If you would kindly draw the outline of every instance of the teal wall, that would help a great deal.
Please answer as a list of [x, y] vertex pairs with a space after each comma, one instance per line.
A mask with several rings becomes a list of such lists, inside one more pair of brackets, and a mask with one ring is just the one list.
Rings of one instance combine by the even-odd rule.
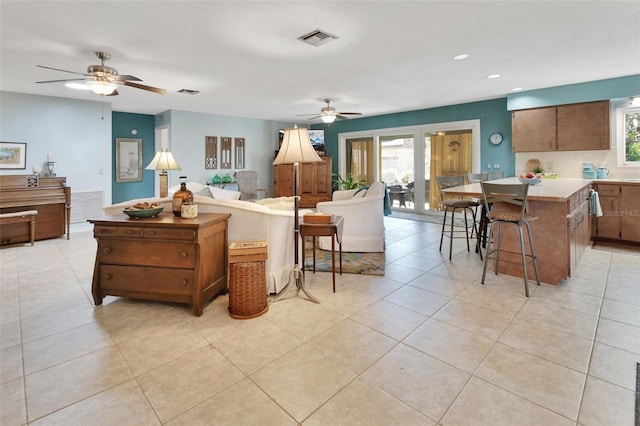
[[[155, 154], [155, 116], [148, 115], [118, 112], [112, 112], [112, 157], [114, 159], [112, 166], [112, 204], [137, 198], [149, 197], [153, 197], [154, 193], [154, 175], [155, 171], [143, 169], [151, 162]], [[116, 154], [116, 138], [138, 138], [142, 139], [142, 157], [143, 177], [142, 181], [136, 182], [116, 183], [116, 176], [115, 162]], [[135, 136], [131, 132], [134, 128], [138, 132]]]
[[[333, 165], [334, 172], [338, 172], [338, 134], [341, 133], [439, 123], [479, 119], [481, 123], [481, 167], [485, 171], [488, 163], [499, 163], [507, 176], [513, 176], [515, 172], [515, 158], [511, 148], [511, 116], [507, 108], [507, 97], [491, 100], [412, 111], [364, 118], [337, 121], [331, 124], [321, 124], [313, 125], [312, 129], [325, 129], [325, 152], [334, 158]], [[495, 146], [488, 143], [489, 135], [496, 132], [501, 133], [504, 138], [502, 144]]]
[[624, 77], [567, 85], [515, 93], [507, 96], [507, 110], [515, 110], [592, 101], [612, 99], [636, 96], [640, 96], [640, 75], [633, 75]]

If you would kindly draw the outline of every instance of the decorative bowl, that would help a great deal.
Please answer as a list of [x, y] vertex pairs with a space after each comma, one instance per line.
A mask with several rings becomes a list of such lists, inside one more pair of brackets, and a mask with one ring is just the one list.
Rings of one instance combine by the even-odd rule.
[[519, 179], [522, 184], [527, 183], [531, 185], [535, 185], [540, 183], [542, 180], [543, 179], [538, 177], [530, 178], [524, 178], [520, 177]]
[[144, 209], [124, 208], [123, 213], [127, 214], [129, 217], [137, 219], [138, 218], [148, 218], [156, 216], [163, 211], [164, 207], [160, 206], [159, 207]]

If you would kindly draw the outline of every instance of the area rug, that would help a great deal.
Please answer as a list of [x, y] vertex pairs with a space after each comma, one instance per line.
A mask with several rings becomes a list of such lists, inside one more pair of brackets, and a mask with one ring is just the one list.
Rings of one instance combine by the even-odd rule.
[[[384, 276], [385, 270], [385, 252], [375, 253], [343, 252], [342, 257], [343, 273]], [[327, 272], [332, 272], [331, 251], [316, 249], [316, 271]], [[313, 254], [311, 244], [306, 244], [305, 253], [305, 270], [312, 271], [313, 265]], [[339, 272], [339, 253], [336, 246], [335, 258], [336, 272]]]
[[[395, 218], [418, 221], [432, 223], [442, 225], [444, 211], [430, 210], [424, 213], [407, 212], [403, 211], [394, 210], [390, 217]], [[456, 212], [454, 225], [460, 227], [464, 227], [464, 215], [460, 212]], [[447, 224], [450, 224], [450, 213], [447, 216]]]
[[599, 241], [595, 241], [592, 245], [592, 249], [612, 252], [614, 253], [618, 253], [640, 255], [640, 246], [620, 243], [613, 242]]

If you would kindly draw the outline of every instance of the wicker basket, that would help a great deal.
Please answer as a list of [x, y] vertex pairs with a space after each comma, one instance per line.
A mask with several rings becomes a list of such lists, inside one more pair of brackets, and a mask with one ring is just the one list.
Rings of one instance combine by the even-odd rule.
[[266, 290], [266, 282], [265, 261], [254, 261], [250, 262], [240, 262], [230, 264], [229, 299], [229, 312], [231, 317], [241, 319], [247, 319], [256, 317], [266, 312], [268, 309]]
[[266, 285], [266, 269], [265, 265], [266, 253], [266, 244], [255, 246], [253, 250], [247, 250], [246, 243], [241, 246], [242, 243], [232, 243], [230, 247], [229, 266], [229, 312], [231, 317], [238, 319], [247, 319], [259, 316], [268, 311], [268, 305]]

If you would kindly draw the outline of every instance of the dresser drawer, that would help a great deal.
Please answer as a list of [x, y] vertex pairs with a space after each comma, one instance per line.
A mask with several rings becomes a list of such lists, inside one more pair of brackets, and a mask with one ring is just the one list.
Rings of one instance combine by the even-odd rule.
[[144, 294], [149, 293], [154, 293], [158, 295], [183, 295], [188, 296], [192, 294], [194, 274], [192, 270], [187, 270], [163, 268], [154, 268], [127, 266], [105, 265], [100, 265], [100, 284], [102, 289], [109, 294], [121, 292], [138, 293]]
[[195, 229], [180, 229], [160, 228], [156, 228], [151, 227], [143, 229], [143, 237], [149, 239], [167, 239], [172, 240], [195, 241], [197, 233]]
[[139, 266], [151, 266], [185, 268], [194, 268], [196, 263], [197, 248], [195, 244], [178, 242], [170, 244], [158, 241], [146, 240], [112, 239], [99, 239], [98, 246], [98, 251], [99, 259], [102, 264], [129, 264]]
[[94, 230], [94, 237], [97, 238], [108, 236], [119, 237], [142, 237], [143, 233], [143, 228], [139, 227], [113, 226], [107, 226], [95, 225]]

